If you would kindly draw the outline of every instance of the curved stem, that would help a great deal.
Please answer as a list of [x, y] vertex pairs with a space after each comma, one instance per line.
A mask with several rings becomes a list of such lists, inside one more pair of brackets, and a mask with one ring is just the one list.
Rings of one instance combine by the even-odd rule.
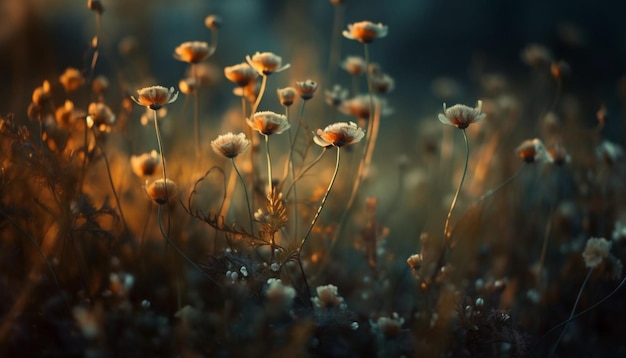
[[457, 200], [465, 179], [468, 167], [469, 157], [470, 150], [468, 137], [465, 129], [462, 129], [462, 131], [464, 138], [466, 150], [466, 154], [464, 167], [463, 172], [461, 179], [454, 196], [448, 213], [446, 219], [444, 227], [444, 240], [447, 242], [450, 236], [450, 232], [448, 230], [452, 213], [456, 205]]
[[[592, 273], [594, 268], [592, 266], [588, 271], [588, 272], [583, 282], [579, 291], [568, 320], [569, 321], [574, 317], [575, 311], [581, 297], [583, 290], [587, 283]], [[558, 346], [568, 327], [569, 323], [568, 321], [563, 329], [559, 337], [553, 346], [550, 352], [549, 357], [553, 356]]]
[[318, 156], [318, 157], [311, 162], [306, 168], [302, 169], [298, 175], [287, 189], [285, 196], [288, 196], [290, 192], [293, 187], [295, 182], [299, 181], [309, 170], [319, 162], [325, 153], [326, 153], [327, 149], [325, 146], [322, 151]]
[[336, 147], [337, 151], [336, 162], [334, 172], [328, 187], [323, 197], [319, 207], [312, 221], [297, 250], [299, 256], [302, 248], [308, 238], [318, 219], [326, 201], [329, 194], [333, 186], [337, 176], [340, 160], [340, 147]]
[[214, 280], [211, 276], [206, 273], [194, 262], [177, 247], [174, 243], [169, 237], [169, 236], [166, 232], [163, 227], [162, 218], [162, 206], [167, 204], [158, 205], [158, 216], [159, 228], [163, 238], [164, 238], [169, 245], [173, 247], [178, 254], [191, 266], [200, 272], [204, 276], [214, 283], [219, 286], [218, 282]]
[[251, 113], [250, 116], [253, 116], [256, 112], [260, 103], [261, 100], [264, 94], [265, 89], [267, 80], [267, 76], [266, 75], [262, 75], [262, 81], [258, 96], [257, 97], [251, 109]]
[[250, 234], [254, 234], [253, 227], [253, 218], [250, 203], [249, 196], [246, 184], [244, 180], [235, 163], [234, 158], [231, 158], [231, 162], [233, 167], [239, 178], [243, 186], [247, 205], [248, 215], [249, 213], [250, 229]]

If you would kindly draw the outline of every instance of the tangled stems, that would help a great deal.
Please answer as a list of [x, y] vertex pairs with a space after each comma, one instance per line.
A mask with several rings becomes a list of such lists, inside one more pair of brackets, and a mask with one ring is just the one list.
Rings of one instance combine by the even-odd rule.
[[120, 217], [124, 226], [125, 232], [130, 233], [123, 211], [121, 203], [112, 178], [109, 162], [106, 154], [102, 147], [97, 140], [97, 133], [95, 127], [91, 127], [94, 135], [94, 140], [104, 160], [107, 172], [108, 179], [118, 208], [119, 209]]
[[246, 200], [249, 217], [250, 225], [250, 233], [253, 233], [253, 219], [252, 215], [251, 208], [248, 191], [244, 180], [235, 163], [234, 158], [231, 158], [231, 161], [233, 168], [237, 174], [243, 186]]
[[549, 357], [553, 356], [556, 350], [568, 327], [570, 321], [573, 319], [575, 312], [577, 306], [581, 297], [583, 290], [587, 283], [590, 277], [594, 267], [590, 267], [588, 272], [583, 282], [579, 291], [571, 312], [569, 317], [559, 337], [553, 346], [550, 352]]
[[448, 242], [451, 232], [448, 230], [452, 213], [456, 205], [457, 200], [465, 179], [468, 167], [469, 157], [470, 150], [468, 137], [465, 129], [462, 129], [462, 131], [464, 138], [466, 150], [466, 154], [464, 167], [462, 177], [458, 187], [453, 198], [450, 208], [447, 215], [444, 227], [444, 239], [446, 243]]

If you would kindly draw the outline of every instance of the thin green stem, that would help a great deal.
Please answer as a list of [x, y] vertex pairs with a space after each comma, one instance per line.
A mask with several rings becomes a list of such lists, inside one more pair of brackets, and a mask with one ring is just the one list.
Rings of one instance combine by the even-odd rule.
[[[587, 283], [593, 271], [594, 267], [590, 267], [588, 272], [583, 282], [579, 291], [568, 320], [569, 321], [574, 317], [575, 311], [581, 297], [583, 290]], [[556, 350], [568, 327], [569, 323], [568, 321], [563, 329], [559, 337], [553, 346], [550, 352], [549, 357], [553, 356]]]
[[298, 248], [298, 258], [302, 248], [307, 240], [315, 225], [318, 219], [327, 199], [336, 179], [339, 167], [340, 159], [340, 147], [336, 147], [337, 149], [336, 162], [335, 169], [328, 187], [326, 191], [310, 225], [300, 244]]
[[465, 129], [462, 129], [462, 131], [464, 138], [466, 150], [465, 162], [463, 172], [461, 179], [454, 196], [449, 210], [446, 219], [444, 227], [444, 238], [446, 245], [451, 233], [448, 230], [452, 213], [456, 205], [457, 200], [465, 179], [467, 173], [469, 158], [470, 149], [468, 137]]
[[246, 184], [244, 180], [235, 163], [234, 158], [231, 158], [231, 161], [233, 168], [238, 176], [243, 186], [247, 205], [248, 215], [249, 213], [250, 229], [250, 234], [254, 234], [253, 223], [253, 219], [249, 196]]

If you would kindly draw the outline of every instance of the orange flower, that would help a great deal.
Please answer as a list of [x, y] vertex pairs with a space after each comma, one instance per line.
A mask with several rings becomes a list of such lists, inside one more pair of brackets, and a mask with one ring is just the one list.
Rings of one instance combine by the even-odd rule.
[[136, 175], [140, 177], [148, 177], [154, 174], [158, 168], [161, 164], [161, 159], [155, 150], [154, 150], [149, 153], [144, 153], [138, 156], [134, 155], [130, 157], [131, 168]]
[[257, 52], [252, 56], [246, 56], [246, 60], [255, 71], [261, 75], [267, 76], [273, 73], [282, 71], [290, 67], [290, 64], [282, 65], [282, 58], [270, 52], [265, 52], [261, 53]]
[[344, 30], [342, 34], [345, 38], [356, 40], [362, 43], [369, 43], [373, 42], [377, 38], [382, 38], [386, 36], [388, 32], [388, 27], [380, 23], [376, 24], [369, 21], [362, 21], [347, 25], [349, 30]]
[[173, 198], [177, 190], [177, 186], [173, 180], [167, 179], [159, 179], [154, 181], [147, 186], [146, 189], [147, 194], [157, 203], [161, 205], [168, 203], [169, 199]]
[[174, 58], [180, 61], [191, 63], [196, 63], [201, 61], [205, 59], [212, 54], [213, 50], [206, 42], [196, 41], [192, 41], [190, 42], [185, 42], [178, 46], [175, 50], [174, 54]]
[[131, 96], [132, 99], [138, 104], [149, 108], [153, 110], [158, 110], [164, 105], [172, 103], [176, 100], [178, 96], [178, 92], [174, 93], [175, 89], [172, 87], [168, 90], [167, 88], [160, 86], [152, 86], [137, 90], [138, 95], [137, 99]]
[[69, 67], [65, 71], [59, 78], [59, 80], [63, 86], [66, 92], [72, 92], [79, 88], [84, 82], [84, 79], [80, 71], [74, 68]]
[[286, 116], [269, 111], [262, 111], [254, 114], [251, 119], [246, 118], [247, 124], [253, 129], [264, 135], [280, 134], [291, 127]]
[[233, 66], [228, 66], [224, 68], [224, 73], [226, 78], [239, 86], [243, 87], [247, 85], [252, 81], [256, 79], [257, 75], [256, 71], [246, 62], [241, 63]]
[[523, 159], [527, 163], [532, 163], [536, 161], [545, 161], [550, 162], [551, 158], [546, 149], [542, 141], [536, 138], [530, 140], [526, 140], [519, 145], [516, 149], [519, 157]]
[[351, 121], [350, 123], [344, 122], [339, 122], [327, 126], [324, 130], [318, 129], [317, 134], [314, 138], [315, 143], [323, 147], [327, 147], [332, 146], [339, 147], [356, 143], [360, 141], [364, 136], [364, 131]]

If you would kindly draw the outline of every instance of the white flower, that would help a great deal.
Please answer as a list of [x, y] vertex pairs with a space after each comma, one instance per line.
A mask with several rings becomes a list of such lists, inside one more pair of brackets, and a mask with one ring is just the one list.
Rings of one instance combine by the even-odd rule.
[[600, 264], [602, 260], [608, 257], [612, 244], [613, 243], [603, 238], [590, 238], [587, 242], [584, 250], [582, 255], [584, 259], [586, 267], [590, 268], [594, 268]]
[[315, 137], [314, 138], [315, 143], [323, 147], [327, 147], [332, 146], [339, 147], [356, 143], [360, 141], [365, 135], [364, 131], [353, 122], [339, 122], [327, 126], [324, 130], [318, 129]]
[[248, 149], [250, 145], [250, 141], [246, 137], [244, 133], [240, 133], [236, 135], [230, 132], [219, 136], [214, 140], [210, 142], [211, 146], [215, 153], [219, 154], [227, 158], [234, 158]]
[[386, 26], [381, 23], [376, 24], [372, 22], [368, 21], [362, 21], [347, 25], [349, 29], [342, 32], [343, 36], [349, 39], [356, 40], [362, 43], [372, 43], [375, 39], [380, 38], [387, 36], [388, 30], [387, 26]]
[[487, 114], [481, 113], [482, 101], [478, 99], [476, 108], [473, 108], [460, 104], [447, 108], [445, 102], [443, 105], [444, 114], [439, 114], [438, 117], [441, 123], [452, 125], [460, 129], [466, 129], [470, 124], [479, 122], [486, 117]]
[[147, 107], [153, 110], [158, 110], [164, 105], [172, 103], [176, 100], [178, 96], [178, 92], [174, 93], [175, 90], [173, 86], [169, 90], [162, 86], [152, 86], [137, 90], [138, 95], [137, 99], [131, 96], [132, 99], [138, 104], [142, 106]]
[[261, 75], [265, 76], [269, 75], [273, 73], [282, 71], [290, 67], [290, 64], [282, 65], [282, 58], [270, 52], [256, 52], [252, 57], [248, 55], [246, 56], [246, 60], [251, 67]]

